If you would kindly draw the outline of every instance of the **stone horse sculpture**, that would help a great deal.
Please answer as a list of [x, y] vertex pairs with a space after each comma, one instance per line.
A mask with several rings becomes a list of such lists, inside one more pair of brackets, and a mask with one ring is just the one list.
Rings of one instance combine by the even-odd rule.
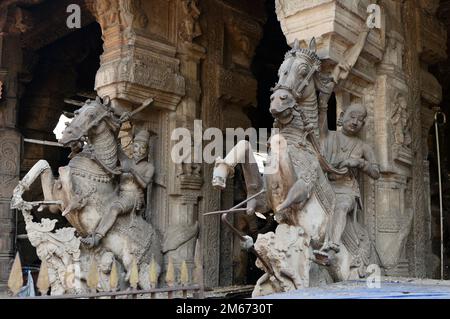
[[[61, 212], [75, 229], [80, 236], [86, 236], [94, 231], [103, 214], [107, 214], [108, 204], [118, 197], [118, 177], [121, 173], [119, 165], [120, 147], [117, 143], [117, 135], [120, 127], [121, 121], [110, 106], [107, 100], [105, 104], [98, 98], [93, 101], [89, 100], [78, 110], [74, 113], [74, 117], [63, 133], [63, 138], [59, 141], [63, 146], [72, 148], [71, 159], [67, 166], [58, 168], [59, 178], [55, 178], [47, 161], [43, 160], [38, 161], [26, 175], [16, 188], [12, 202], [12, 208], [31, 208], [22, 200], [22, 195], [39, 176], [40, 178], [45, 199], [43, 203], [48, 205], [51, 212], [56, 213]], [[115, 254], [116, 260], [121, 262], [128, 276], [134, 260], [141, 269], [151, 263], [152, 255], [160, 265], [161, 253], [160, 238], [150, 223], [146, 222], [140, 215], [133, 213], [119, 217], [114, 225], [96, 249], [89, 249], [82, 247], [82, 254], [97, 255], [107, 252]], [[148, 276], [140, 275], [139, 284], [142, 288], [150, 288]], [[89, 267], [84, 265], [84, 270]]]
[[[308, 49], [300, 48], [297, 40], [292, 50], [286, 54], [285, 59], [279, 70], [279, 80], [271, 97], [270, 111], [275, 119], [274, 127], [279, 128], [279, 133], [272, 136], [269, 143], [270, 147], [264, 177], [260, 177], [249, 141], [240, 141], [224, 159], [218, 158], [213, 175], [213, 185], [221, 189], [225, 188], [227, 177], [232, 176], [235, 166], [240, 163], [243, 169], [248, 198], [247, 213], [266, 213], [273, 211], [278, 225], [276, 231], [259, 235], [254, 246], [258, 257], [257, 266], [266, 272], [258, 281], [252, 296], [258, 296], [278, 292], [287, 291], [310, 286], [310, 269], [313, 261], [323, 265], [325, 255], [320, 249], [327, 243], [331, 217], [336, 206], [336, 196], [327, 178], [327, 172], [338, 174], [346, 174], [346, 168], [339, 170], [331, 167], [321, 155], [320, 147], [316, 139], [319, 135], [318, 114], [319, 102], [316, 91], [321, 92], [320, 97], [329, 96], [333, 88], [333, 83], [320, 73], [320, 60], [315, 52], [315, 43], [313, 39]], [[343, 244], [339, 252], [329, 262], [326, 267], [332, 278], [337, 281], [364, 276], [368, 265], [377, 261], [376, 251], [370, 240], [367, 232], [358, 222], [348, 218], [346, 229], [342, 238]]]

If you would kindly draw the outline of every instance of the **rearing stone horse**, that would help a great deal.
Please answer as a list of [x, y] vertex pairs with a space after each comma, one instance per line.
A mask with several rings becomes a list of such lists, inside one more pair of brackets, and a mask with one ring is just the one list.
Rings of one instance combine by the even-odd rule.
[[[266, 272], [258, 281], [253, 292], [253, 296], [267, 295], [275, 292], [282, 292], [310, 286], [310, 270], [312, 261], [323, 264], [323, 254], [320, 249], [325, 245], [328, 238], [331, 216], [334, 212], [336, 196], [326, 176], [326, 172], [345, 173], [330, 166], [322, 156], [316, 139], [319, 135], [318, 118], [318, 102], [317, 91], [329, 95], [333, 87], [328, 79], [320, 74], [320, 60], [315, 52], [315, 41], [312, 40], [308, 49], [300, 48], [297, 41], [292, 49], [287, 53], [279, 71], [279, 80], [271, 97], [270, 111], [275, 119], [274, 127], [279, 128], [279, 133], [271, 137], [268, 157], [263, 178], [259, 174], [250, 144], [246, 141], [240, 141], [225, 158], [217, 160], [213, 176], [213, 185], [221, 189], [225, 188], [226, 178], [232, 175], [235, 166], [240, 163], [243, 168], [248, 198], [265, 189], [265, 195], [260, 195], [248, 202], [247, 212], [267, 213], [273, 211], [278, 225], [276, 231], [259, 235], [254, 247], [260, 257], [257, 261], [257, 266]], [[358, 222], [348, 218], [346, 229], [342, 238], [343, 244], [340, 250], [326, 267], [332, 278], [337, 281], [365, 276], [365, 267], [376, 261], [376, 252], [365, 230]]]
[[[14, 201], [12, 206], [19, 206], [23, 194], [40, 175], [45, 201], [59, 201], [60, 205], [53, 205], [49, 206], [50, 211], [54, 213], [61, 212], [81, 236], [86, 236], [94, 231], [103, 214], [108, 214], [109, 203], [113, 202], [118, 196], [118, 180], [117, 176], [121, 174], [118, 164], [120, 155], [117, 140], [117, 134], [120, 127], [120, 121], [113, 111], [108, 102], [104, 103], [98, 98], [94, 101], [88, 100], [83, 107], [76, 111], [73, 119], [63, 132], [63, 136], [59, 142], [66, 147], [72, 147], [71, 159], [68, 165], [59, 168], [59, 178], [56, 180], [47, 161], [41, 160], [36, 163], [16, 188]], [[161, 259], [161, 251], [160, 238], [150, 223], [146, 222], [141, 216], [134, 213], [119, 217], [98, 248], [93, 250], [83, 250], [87, 254], [96, 253], [101, 250], [112, 252], [121, 263], [129, 275], [134, 258], [140, 267], [147, 267], [153, 255], [158, 263]], [[143, 288], [150, 288], [147, 276], [143, 275], [139, 280], [139, 285]]]

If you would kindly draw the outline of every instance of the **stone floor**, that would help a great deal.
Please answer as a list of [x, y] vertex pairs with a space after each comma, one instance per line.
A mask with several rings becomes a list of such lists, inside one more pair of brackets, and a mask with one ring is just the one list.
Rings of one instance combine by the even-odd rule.
[[388, 277], [390, 278], [382, 278], [380, 284], [380, 288], [369, 288], [365, 280], [336, 283], [313, 288], [301, 289], [287, 293], [281, 293], [263, 297], [262, 299], [450, 299], [450, 280], [443, 281], [426, 279], [398, 278]]

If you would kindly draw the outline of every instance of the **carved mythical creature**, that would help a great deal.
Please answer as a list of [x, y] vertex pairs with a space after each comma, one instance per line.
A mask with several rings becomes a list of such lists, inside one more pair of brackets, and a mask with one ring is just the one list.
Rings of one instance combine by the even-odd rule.
[[80, 268], [80, 240], [76, 237], [74, 228], [64, 228], [54, 231], [56, 220], [42, 219], [39, 223], [33, 222], [33, 218], [30, 212], [24, 210], [24, 218], [26, 225], [26, 229], [30, 242], [36, 249], [38, 257], [43, 261], [47, 262], [49, 273], [49, 282], [52, 288], [51, 295], [59, 295], [65, 292], [72, 293], [76, 293], [81, 291], [81, 286], [80, 277], [77, 277], [76, 270]]
[[[67, 166], [59, 168], [59, 178], [56, 180], [47, 161], [41, 160], [35, 164], [16, 188], [15, 195], [12, 200], [12, 207], [22, 209], [28, 206], [22, 199], [22, 193], [40, 176], [46, 204], [51, 203], [49, 210], [54, 213], [62, 212], [65, 217], [81, 236], [86, 236], [95, 232], [103, 216], [109, 215], [110, 203], [120, 202], [121, 195], [118, 191], [118, 183], [119, 177], [122, 173], [118, 166], [118, 154], [117, 135], [122, 120], [115, 114], [108, 101], [104, 103], [98, 98], [94, 101], [87, 101], [83, 107], [75, 112], [75, 116], [70, 124], [66, 128], [60, 143], [72, 149], [71, 160]], [[161, 259], [161, 251], [160, 240], [152, 225], [145, 221], [139, 214], [124, 214], [117, 218], [96, 249], [84, 251], [92, 254], [110, 252], [114, 254], [117, 260], [121, 262], [128, 276], [134, 259], [140, 267], [147, 267], [153, 255], [158, 263]], [[142, 276], [139, 283], [142, 288], [150, 288], [149, 279]], [[149, 99], [142, 107], [152, 103]], [[123, 120], [127, 120], [131, 116], [122, 116]]]
[[[300, 48], [297, 40], [294, 46], [286, 55], [285, 60], [279, 70], [279, 82], [272, 91], [270, 111], [275, 119], [275, 126], [279, 128], [279, 133], [271, 137], [267, 164], [263, 179], [259, 174], [250, 144], [246, 141], [242, 141], [223, 159], [217, 159], [212, 185], [224, 189], [227, 177], [233, 174], [234, 168], [238, 163], [242, 164], [248, 196], [256, 195], [263, 189], [266, 195], [259, 195], [247, 203], [247, 212], [269, 213], [271, 209], [275, 214], [275, 219], [279, 224], [275, 232], [259, 235], [254, 247], [259, 256], [257, 266], [266, 272], [257, 282], [253, 295], [255, 296], [296, 289], [310, 286], [309, 276], [312, 260], [327, 267], [328, 271], [335, 280], [345, 280], [366, 275], [364, 266], [376, 261], [376, 252], [369, 239], [368, 234], [360, 224], [347, 218], [340, 251], [331, 257], [323, 251], [333, 226], [332, 219], [339, 200], [326, 174], [344, 175], [349, 174], [348, 168], [341, 169], [331, 166], [322, 155], [318, 141], [319, 133], [318, 99], [316, 92], [320, 91], [320, 105], [324, 105], [324, 96], [329, 96], [334, 86], [331, 78], [327, 79], [319, 73], [321, 62], [315, 52], [315, 41], [311, 42], [309, 49]], [[348, 66], [344, 63], [340, 68], [348, 73]]]

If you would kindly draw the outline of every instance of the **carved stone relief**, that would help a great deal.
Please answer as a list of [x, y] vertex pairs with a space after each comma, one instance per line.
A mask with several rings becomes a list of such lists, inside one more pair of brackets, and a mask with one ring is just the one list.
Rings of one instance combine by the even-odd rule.
[[17, 132], [10, 130], [0, 130], [0, 198], [7, 199], [10, 197], [14, 188], [17, 184], [20, 170], [20, 154], [21, 138]]
[[134, 34], [130, 33], [133, 27], [143, 28], [147, 27], [148, 19], [145, 13], [142, 9], [141, 0], [104, 0], [96, 1], [86, 0], [87, 4], [89, 8], [96, 17], [98, 22], [101, 26], [103, 32], [105, 32], [112, 27], [119, 26], [123, 27], [126, 31], [125, 37], [130, 37]]
[[396, 69], [403, 69], [404, 39], [397, 31], [391, 30], [393, 31], [388, 32], [386, 36], [387, 37], [385, 51], [383, 57], [382, 63], [391, 66]]
[[410, 232], [413, 216], [413, 210], [408, 203], [406, 178], [398, 175], [397, 177], [383, 178], [383, 180], [377, 182], [376, 199], [377, 205], [376, 228], [377, 226], [376, 244], [382, 264], [388, 273], [392, 275], [404, 256], [405, 243]]
[[51, 286], [51, 295], [74, 294], [82, 292], [81, 279], [80, 240], [75, 234], [76, 228], [61, 228], [54, 231], [57, 220], [43, 219], [38, 223], [33, 221], [32, 214], [24, 210], [23, 214], [26, 225], [26, 229], [30, 242], [36, 249], [37, 254], [40, 260], [47, 263], [50, 287]]
[[394, 144], [392, 148], [393, 156], [398, 160], [408, 165], [411, 163], [411, 123], [407, 101], [406, 97], [401, 93], [397, 93], [395, 97], [392, 101], [390, 122], [392, 126], [392, 135], [394, 140]]
[[178, 33], [181, 40], [188, 43], [192, 43], [194, 39], [202, 35], [202, 30], [199, 21], [200, 12], [199, 5], [197, 0], [182, 0], [183, 18], [182, 18], [178, 29], [179, 29]]
[[[181, 126], [200, 116], [205, 126], [224, 127], [243, 126], [249, 122], [242, 111], [243, 107], [256, 104], [256, 81], [249, 71], [255, 48], [261, 36], [261, 18], [247, 15], [238, 2], [207, 0], [156, 1], [132, 0], [86, 0], [102, 28], [105, 48], [95, 86], [101, 96], [110, 95], [114, 105], [129, 110], [150, 96], [154, 97], [155, 113], [149, 112], [139, 118], [143, 125], [151, 126], [158, 135], [156, 158], [155, 185], [146, 198], [153, 201], [148, 217], [158, 225], [158, 229], [167, 232], [162, 245], [168, 256], [190, 260], [193, 250], [193, 240], [198, 234], [198, 213], [231, 207], [232, 195], [216, 193], [203, 181], [212, 178], [212, 167], [189, 163], [174, 165], [170, 161], [170, 130], [174, 124]], [[387, 33], [385, 44], [383, 30], [371, 32], [361, 57], [341, 89], [354, 97], [351, 102], [361, 98], [368, 111], [364, 137], [382, 159], [383, 175], [380, 182], [362, 178], [363, 216], [371, 238], [375, 239], [385, 266], [399, 274], [397, 264], [407, 263], [405, 255], [411, 258], [411, 274], [421, 274], [424, 261], [415, 259], [425, 250], [426, 229], [423, 205], [430, 195], [422, 190], [427, 177], [423, 173], [423, 159], [427, 152], [424, 137], [429, 126], [426, 116], [442, 97], [439, 84], [419, 63], [430, 64], [442, 58], [445, 52], [441, 45], [442, 29], [434, 17], [438, 1], [420, 1], [420, 7], [405, 3], [406, 7], [397, 13], [405, 20], [405, 35], [401, 27]], [[317, 37], [319, 57], [326, 57], [322, 67], [329, 69], [340, 60], [358, 37], [358, 31], [364, 22], [365, 6], [370, 1], [299, 1], [275, 0], [276, 8], [281, 25], [290, 44], [297, 38], [308, 42], [313, 36]], [[228, 266], [218, 252], [230, 236], [224, 232], [218, 218], [212, 217], [202, 227], [206, 282], [208, 286], [217, 286]], [[18, 180], [20, 156], [20, 136], [0, 131], [0, 198], [7, 199]], [[0, 13], [0, 30], [8, 21], [8, 30], [18, 33], [26, 31], [31, 24], [26, 10], [18, 9]], [[0, 126], [15, 126], [15, 109], [8, 100], [7, 110], [0, 107]], [[411, 220], [413, 224], [414, 253], [406, 252], [404, 248]], [[274, 256], [282, 251], [270, 242], [273, 238], [267, 236], [260, 242], [267, 244], [268, 256]], [[109, 272], [111, 252], [96, 256], [98, 264], [104, 264], [105, 273]], [[4, 70], [0, 70], [0, 80], [7, 84], [8, 94], [19, 85], [2, 77]], [[132, 141], [131, 128], [124, 128], [123, 145]], [[289, 240], [298, 229], [279, 228]], [[74, 198], [93, 194], [74, 191]], [[0, 209], [1, 216], [9, 216], [9, 210]], [[74, 205], [84, 206], [83, 201], [74, 200]], [[420, 54], [409, 53], [418, 47]], [[283, 259], [273, 262], [279, 267]], [[296, 250], [288, 245], [291, 253]], [[418, 177], [410, 173], [418, 171]], [[181, 236], [171, 238], [174, 233]]]

